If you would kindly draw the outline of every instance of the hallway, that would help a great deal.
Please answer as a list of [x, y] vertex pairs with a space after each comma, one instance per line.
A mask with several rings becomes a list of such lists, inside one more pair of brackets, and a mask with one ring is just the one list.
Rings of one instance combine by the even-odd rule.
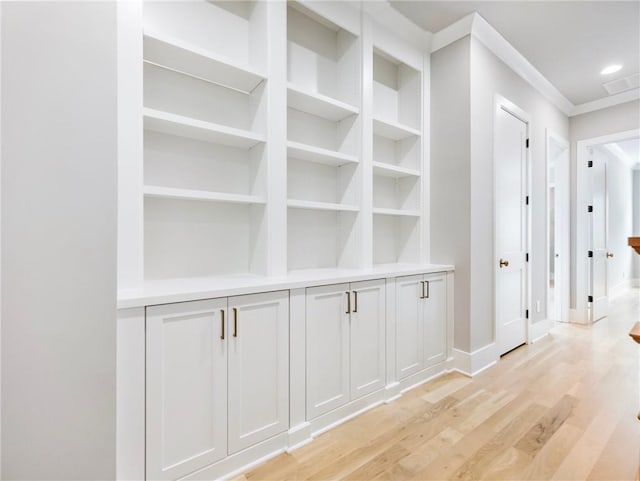
[[640, 289], [632, 289], [611, 300], [610, 316], [592, 326], [558, 324], [546, 338], [508, 354], [497, 365], [471, 379], [456, 373], [449, 374], [408, 392], [395, 402], [380, 406], [320, 436], [312, 443], [289, 454], [283, 454], [239, 477], [234, 481], [312, 479], [403, 480], [484, 479], [509, 480], [633, 480], [639, 465], [640, 423], [635, 420], [640, 404], [638, 373], [640, 349], [627, 334], [640, 315]]

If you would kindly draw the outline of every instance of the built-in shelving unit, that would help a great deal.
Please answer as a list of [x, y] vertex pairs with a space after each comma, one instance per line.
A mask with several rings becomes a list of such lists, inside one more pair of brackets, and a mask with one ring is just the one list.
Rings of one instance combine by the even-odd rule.
[[420, 227], [422, 208], [422, 157], [421, 152], [422, 106], [422, 79], [421, 72], [380, 49], [373, 48], [373, 117], [372, 121], [373, 139], [373, 264], [383, 264], [397, 262], [418, 262], [420, 255]]
[[267, 24], [265, 6], [259, 2], [145, 2], [143, 6], [144, 146], [144, 278], [149, 280], [170, 278], [264, 273], [265, 258], [264, 233], [266, 194], [265, 170], [268, 161], [265, 147], [267, 123], [265, 44]]
[[287, 100], [288, 114], [287, 137], [288, 254], [287, 265], [289, 271], [309, 268], [354, 266], [355, 258], [351, 253], [355, 247], [354, 234], [358, 227], [357, 216], [360, 209], [360, 108], [361, 98], [360, 41], [356, 32], [352, 32], [292, 1], [287, 8]]
[[142, 131], [122, 144], [140, 146], [129, 149], [126, 158], [140, 156], [139, 165], [122, 164], [128, 175], [122, 203], [133, 206], [121, 226], [127, 240], [118, 247], [132, 269], [127, 274], [127, 289], [140, 284], [191, 278], [258, 278], [324, 269], [366, 269], [383, 264], [420, 264], [428, 260], [421, 247], [425, 244], [423, 137], [423, 53], [354, 8], [349, 3], [294, 1], [285, 2], [193, 0], [187, 1], [142, 1], [138, 41], [143, 54], [135, 67], [128, 65], [140, 82], [130, 82], [132, 108], [121, 100], [121, 111], [136, 118], [128, 122]]

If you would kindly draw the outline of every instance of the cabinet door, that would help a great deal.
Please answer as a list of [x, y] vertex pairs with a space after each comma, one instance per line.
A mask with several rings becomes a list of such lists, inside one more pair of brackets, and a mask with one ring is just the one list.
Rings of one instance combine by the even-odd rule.
[[312, 419], [349, 401], [350, 371], [349, 313], [347, 315], [347, 300], [349, 284], [340, 284], [306, 289], [306, 307], [307, 311], [306, 326], [307, 386], [307, 418]]
[[289, 394], [288, 383], [289, 378], [288, 359], [289, 295], [288, 291], [275, 292], [233, 297], [229, 299], [228, 410], [228, 432], [229, 455], [288, 429]]
[[446, 293], [446, 275], [440, 274], [433, 274], [424, 276], [426, 294], [427, 298], [424, 301], [424, 361], [425, 367], [435, 364], [442, 361], [446, 358], [446, 308], [447, 304]]
[[227, 453], [227, 363], [226, 340], [221, 338], [223, 317], [221, 313], [226, 309], [226, 298], [149, 307], [146, 311], [147, 338], [146, 395], [146, 458], [147, 479], [160, 480], [176, 479], [225, 457]]
[[352, 305], [350, 322], [351, 384], [351, 400], [385, 387], [385, 314], [386, 310], [385, 293], [385, 280], [379, 280], [365, 281], [351, 284]]
[[397, 375], [398, 379], [402, 379], [422, 369], [423, 365], [423, 316], [424, 302], [421, 298], [423, 275], [398, 277], [396, 283], [396, 355]]

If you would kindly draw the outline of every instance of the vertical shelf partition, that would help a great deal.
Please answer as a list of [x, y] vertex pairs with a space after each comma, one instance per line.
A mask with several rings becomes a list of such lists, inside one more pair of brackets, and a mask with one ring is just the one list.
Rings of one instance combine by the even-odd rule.
[[361, 128], [360, 120], [361, 88], [360, 58], [361, 48], [358, 32], [351, 32], [301, 5], [290, 2], [287, 11], [287, 119], [288, 157], [287, 161], [288, 229], [288, 271], [315, 268], [357, 267], [354, 252], [357, 247], [360, 204], [360, 158]]

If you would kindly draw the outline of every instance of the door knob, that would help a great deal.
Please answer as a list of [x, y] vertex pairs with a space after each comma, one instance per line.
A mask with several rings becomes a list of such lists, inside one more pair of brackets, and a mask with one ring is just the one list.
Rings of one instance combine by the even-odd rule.
[[499, 264], [500, 268], [507, 267], [509, 266], [509, 261], [504, 259], [500, 259]]
[[607, 252], [606, 255], [607, 258], [611, 258], [614, 257], [614, 254], [610, 252]]

